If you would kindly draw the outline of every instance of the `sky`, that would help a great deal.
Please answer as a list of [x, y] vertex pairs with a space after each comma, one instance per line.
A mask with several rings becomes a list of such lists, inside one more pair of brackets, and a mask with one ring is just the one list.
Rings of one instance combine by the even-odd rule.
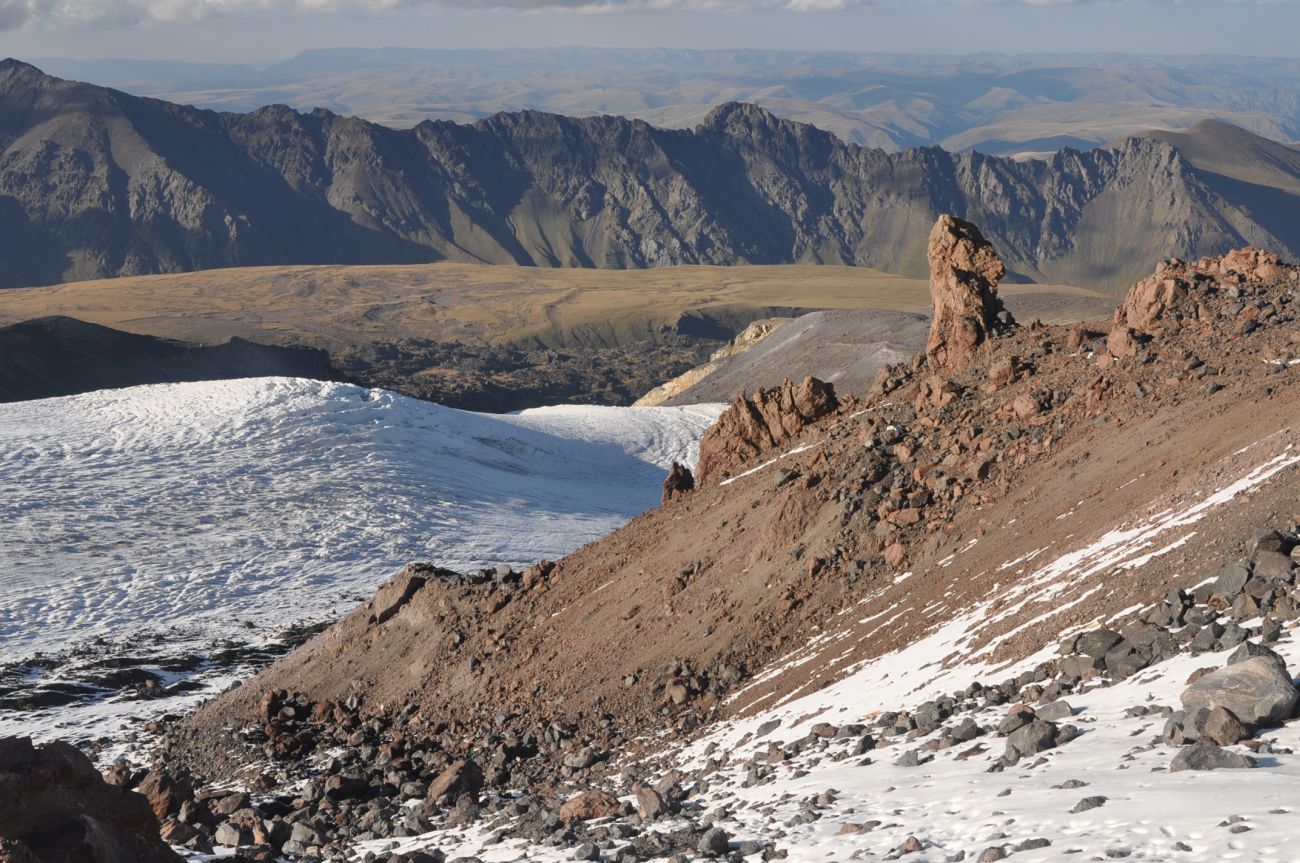
[[257, 63], [283, 59], [310, 48], [400, 46], [438, 48], [598, 46], [616, 48], [775, 48], [934, 53], [1003, 52], [1060, 52], [1205, 53], [1300, 57], [1300, 0], [1261, 2], [1210, 0], [833, 0], [329, 0], [0, 0], [0, 56], [162, 59]]

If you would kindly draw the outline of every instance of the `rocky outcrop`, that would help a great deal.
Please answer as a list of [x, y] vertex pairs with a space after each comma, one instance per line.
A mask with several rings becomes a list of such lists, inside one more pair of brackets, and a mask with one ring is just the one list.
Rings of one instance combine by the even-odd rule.
[[88, 758], [75, 747], [59, 741], [35, 747], [29, 738], [0, 738], [0, 835], [9, 841], [0, 846], [0, 860], [101, 863], [177, 863], [180, 859], [160, 838], [158, 821], [145, 796], [107, 783]]
[[1011, 321], [997, 296], [997, 284], [1007, 271], [997, 253], [975, 225], [946, 214], [940, 216], [930, 234], [927, 250], [930, 272], [929, 289], [934, 308], [934, 314], [926, 350], [928, 364], [936, 372], [961, 370], [969, 364], [979, 346], [1002, 325]]
[[[1300, 273], [1295, 266], [1283, 263], [1276, 254], [1246, 246], [1216, 257], [1204, 257], [1189, 263], [1173, 258], [1161, 262], [1154, 273], [1136, 282], [1129, 290], [1114, 316], [1114, 325], [1106, 346], [1113, 356], [1122, 357], [1134, 353], [1142, 340], [1171, 328], [1208, 323], [1212, 320], [1205, 302], [1207, 293], [1239, 296], [1242, 288], [1285, 280], [1300, 281]], [[1252, 312], [1242, 305], [1243, 320], [1253, 319]]]
[[661, 501], [661, 505], [665, 505], [675, 499], [692, 491], [695, 486], [695, 480], [691, 470], [678, 462], [674, 462], [664, 482]]
[[301, 377], [323, 380], [337, 380], [341, 377], [331, 366], [328, 354], [320, 349], [263, 345], [238, 338], [216, 345], [197, 345], [120, 331], [67, 317], [52, 316], [0, 328], [0, 402], [20, 401], [147, 384], [274, 376]]
[[797, 386], [787, 379], [780, 387], [756, 390], [752, 397], [739, 396], [706, 433], [700, 444], [700, 458], [695, 479], [701, 486], [715, 482], [757, 456], [780, 447], [811, 423], [835, 411], [839, 404], [832, 385], [810, 377]]

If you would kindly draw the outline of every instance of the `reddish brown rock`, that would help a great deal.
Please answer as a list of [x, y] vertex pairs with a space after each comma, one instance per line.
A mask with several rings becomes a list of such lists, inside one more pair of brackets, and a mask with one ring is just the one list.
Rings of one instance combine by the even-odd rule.
[[180, 860], [160, 838], [159, 823], [143, 795], [108, 784], [87, 757], [76, 748], [60, 741], [35, 747], [29, 738], [0, 738], [0, 835], [8, 841], [0, 847], [0, 861], [23, 863], [45, 860], [74, 860], [89, 863], [176, 863]]
[[788, 379], [779, 387], [756, 390], [752, 398], [740, 395], [706, 433], [700, 445], [700, 457], [695, 479], [699, 485], [706, 485], [724, 477], [757, 456], [780, 447], [813, 422], [835, 411], [840, 406], [832, 386], [809, 376], [797, 387]]
[[430, 784], [428, 791], [428, 799], [435, 801], [453, 800], [463, 794], [476, 795], [483, 788], [484, 776], [482, 771], [476, 763], [470, 760], [460, 760], [449, 766]]
[[1040, 402], [1036, 398], [1029, 394], [1021, 394], [1014, 399], [1011, 406], [1013, 411], [1017, 417], [1023, 421], [1031, 419], [1039, 414], [1042, 410]]
[[1014, 356], [1009, 356], [996, 361], [989, 367], [988, 380], [994, 390], [1007, 386], [1019, 380], [1024, 372], [1022, 365], [1018, 357]]
[[596, 790], [589, 790], [580, 793], [567, 801], [560, 807], [559, 816], [565, 822], [585, 821], [617, 815], [623, 810], [617, 798], [605, 792]]
[[526, 590], [531, 590], [544, 582], [555, 568], [555, 563], [548, 560], [543, 560], [527, 567], [522, 574], [521, 585]]
[[666, 505], [672, 500], [693, 491], [695, 487], [695, 479], [690, 469], [677, 462], [673, 462], [670, 471], [664, 481], [661, 501], [661, 505]]
[[1223, 285], [1252, 285], [1270, 282], [1298, 271], [1295, 266], [1281, 262], [1277, 255], [1250, 247], [1230, 251], [1221, 257], [1206, 257], [1190, 263], [1173, 258], [1161, 262], [1154, 273], [1132, 285], [1115, 314], [1115, 324], [1130, 328], [1138, 333], [1155, 335], [1179, 320], [1202, 320], [1204, 310], [1196, 295], [1195, 284]]
[[997, 284], [1005, 274], [1005, 268], [994, 249], [975, 225], [945, 214], [939, 217], [930, 235], [927, 252], [930, 268], [930, 292], [935, 311], [925, 355], [934, 371], [961, 370], [969, 363], [977, 348], [994, 332], [1002, 306], [997, 297]]
[[157, 819], [162, 822], [168, 815], [177, 814], [183, 802], [195, 798], [192, 784], [185, 776], [174, 776], [165, 770], [155, 769], [149, 772], [140, 783], [138, 790], [148, 801]]
[[1134, 331], [1125, 326], [1117, 326], [1112, 329], [1106, 340], [1107, 351], [1110, 356], [1121, 358], [1133, 355], [1137, 350], [1137, 342]]

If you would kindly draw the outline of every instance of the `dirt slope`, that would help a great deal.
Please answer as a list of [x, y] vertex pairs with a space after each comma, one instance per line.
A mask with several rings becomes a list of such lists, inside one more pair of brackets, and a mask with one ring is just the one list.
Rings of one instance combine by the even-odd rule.
[[[971, 649], [1002, 659], [1027, 656], [1068, 623], [1103, 618], [1160, 596], [1170, 584], [1195, 585], [1241, 542], [1240, 523], [1264, 523], [1299, 492], [1294, 418], [1300, 410], [1297, 271], [1287, 267], [1263, 282], [1211, 261], [1195, 272], [1177, 269], [1181, 295], [1123, 345], [1106, 346], [1110, 321], [1087, 327], [1025, 326], [982, 344], [967, 369], [947, 377], [931, 377], [922, 359], [888, 370], [867, 402], [842, 401], [839, 410], [725, 480], [705, 485], [546, 569], [514, 577], [458, 580], [433, 572], [408, 572], [332, 629], [186, 720], [177, 733], [177, 751], [200, 769], [229, 771], [233, 760], [262, 756], [231, 728], [254, 722], [266, 692], [294, 689], [314, 703], [360, 698], [362, 712], [385, 714], [410, 727], [472, 728], [484, 721], [573, 722], [594, 729], [605, 715], [624, 728], [692, 728], [713, 715], [742, 712], [834, 677], [860, 659], [901, 648], [938, 627], [960, 623]], [[1255, 471], [1263, 489], [1205, 506], [1194, 528], [1168, 518]], [[1078, 545], [1078, 568], [1040, 572], [1029, 563], [1046, 547], [1064, 551]], [[1130, 553], [1112, 560], [1116, 542]]]

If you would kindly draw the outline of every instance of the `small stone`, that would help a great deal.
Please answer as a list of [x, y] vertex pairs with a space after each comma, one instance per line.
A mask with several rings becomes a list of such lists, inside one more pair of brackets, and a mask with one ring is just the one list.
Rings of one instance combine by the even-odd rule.
[[1069, 811], [1075, 814], [1101, 807], [1108, 801], [1107, 797], [1098, 795], [1086, 797], [1081, 800]]

